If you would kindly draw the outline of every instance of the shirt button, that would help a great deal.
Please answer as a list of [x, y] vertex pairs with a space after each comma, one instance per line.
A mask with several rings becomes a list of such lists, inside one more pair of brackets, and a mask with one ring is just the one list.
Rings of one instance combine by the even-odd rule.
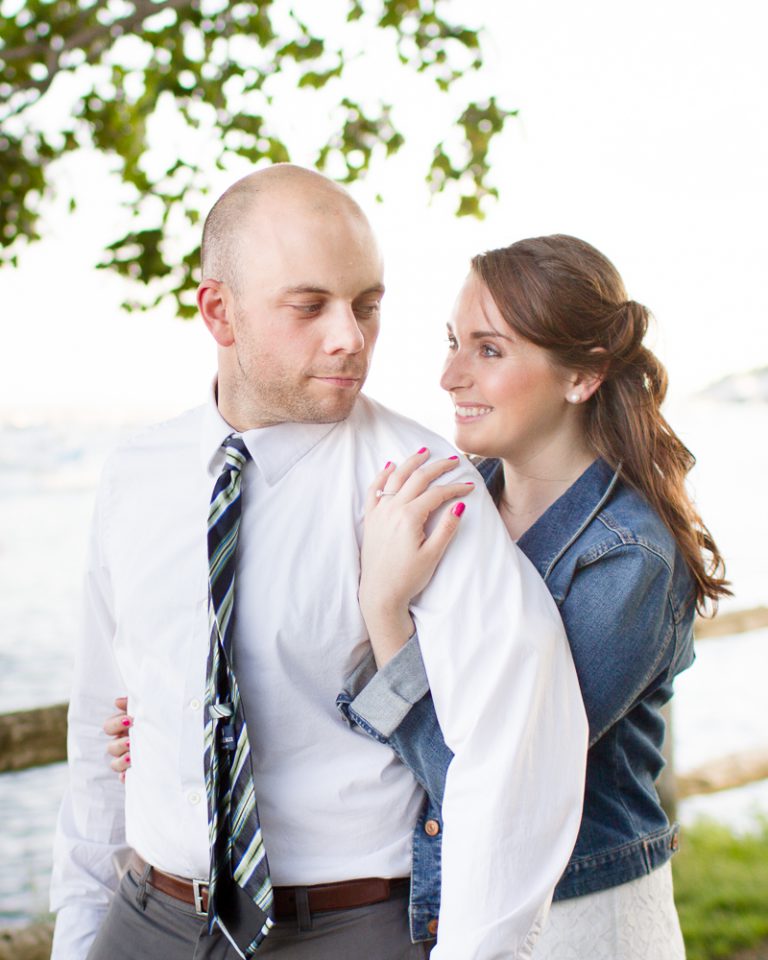
[[424, 825], [424, 831], [428, 836], [433, 837], [438, 835], [440, 831], [440, 826], [437, 820], [433, 819], [428, 819]]
[[200, 802], [201, 798], [200, 792], [192, 792], [188, 793], [187, 797], [188, 801], [191, 805], [196, 805]]
[[195, 698], [190, 701], [189, 706], [192, 710], [196, 710], [200, 709], [201, 705], [201, 701]]
[[434, 937], [437, 933], [438, 929], [438, 919], [434, 918], [429, 921], [427, 925], [427, 929], [430, 935]]

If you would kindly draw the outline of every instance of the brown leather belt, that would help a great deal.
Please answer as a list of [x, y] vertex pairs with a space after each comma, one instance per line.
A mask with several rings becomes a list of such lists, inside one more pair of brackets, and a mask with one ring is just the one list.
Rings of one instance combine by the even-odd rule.
[[[410, 883], [409, 878], [386, 879], [382, 878], [361, 878], [352, 880], [302, 887], [274, 887], [274, 919], [278, 921], [297, 918], [297, 900], [306, 903], [311, 913], [350, 909], [371, 905], [389, 900], [396, 892], [405, 890]], [[207, 914], [208, 904], [208, 886], [206, 881], [184, 879], [150, 867], [147, 879], [148, 884], [163, 893], [185, 903], [195, 906], [198, 915], [203, 916]], [[149, 865], [133, 851], [128, 867], [141, 877]]]

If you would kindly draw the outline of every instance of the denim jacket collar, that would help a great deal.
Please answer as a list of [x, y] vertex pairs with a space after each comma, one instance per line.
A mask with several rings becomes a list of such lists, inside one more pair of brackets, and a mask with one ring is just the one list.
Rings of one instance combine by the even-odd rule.
[[[518, 544], [534, 565], [545, 582], [558, 561], [599, 512], [610, 497], [620, 476], [621, 466], [614, 471], [604, 460], [597, 458], [580, 476], [541, 516], [519, 539]], [[477, 466], [494, 498], [501, 494], [503, 480], [503, 468], [500, 460], [487, 459], [480, 462]]]

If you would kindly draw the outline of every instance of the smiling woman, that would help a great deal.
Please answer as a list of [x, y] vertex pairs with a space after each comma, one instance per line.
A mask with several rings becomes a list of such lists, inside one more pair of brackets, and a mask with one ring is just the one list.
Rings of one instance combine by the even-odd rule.
[[[524, 415], [507, 417], [504, 426], [498, 426], [496, 456], [508, 464], [519, 464], [524, 474], [537, 462], [537, 476], [556, 476], [562, 493], [597, 456], [621, 471], [623, 480], [644, 497], [674, 537], [695, 582], [697, 607], [728, 593], [723, 576], [723, 561], [685, 488], [685, 479], [696, 460], [669, 425], [660, 410], [667, 391], [667, 374], [663, 365], [643, 343], [651, 316], [646, 307], [628, 298], [622, 278], [610, 260], [589, 244], [574, 237], [558, 235], [519, 241], [511, 246], [473, 258], [473, 274], [488, 293], [506, 332], [526, 345], [534, 396]], [[545, 422], [537, 426], [544, 436], [511, 458], [498, 447], [519, 422], [525, 424], [539, 413], [556, 418], [549, 430]]]
[[[663, 765], [664, 720], [660, 710], [672, 695], [674, 677], [692, 663], [694, 610], [729, 593], [720, 555], [683, 485], [694, 459], [660, 414], [667, 374], [644, 343], [649, 311], [629, 298], [615, 266], [594, 247], [573, 237], [557, 235], [522, 241], [475, 257], [449, 326], [449, 350], [441, 383], [455, 401], [457, 445], [484, 458], [478, 466], [508, 531], [549, 587], [566, 629], [591, 730], [581, 829], [571, 859], [554, 892], [555, 902], [532, 954], [534, 960], [682, 960], [684, 948], [673, 899], [669, 859], [677, 846], [677, 826], [668, 822], [653, 784]], [[379, 673], [351, 681], [349, 715], [365, 732], [389, 743], [438, 799], [451, 776], [452, 752], [439, 746], [445, 716], [430, 701], [428, 676], [420, 661], [411, 606], [446, 548], [423, 530], [432, 509], [422, 456], [385, 470], [375, 483], [389, 494], [385, 504], [372, 500], [366, 517], [360, 597]], [[467, 618], [461, 596], [446, 616], [460, 618], [468, 634], [484, 639], [484, 620]], [[512, 871], [498, 880], [512, 890], [524, 880]], [[499, 741], [490, 745], [496, 759], [504, 757], [509, 745]], [[531, 758], [532, 768], [547, 761], [539, 756]]]
[[506, 322], [487, 287], [474, 271], [465, 283], [456, 306], [454, 323], [449, 325], [449, 353], [440, 384], [450, 394], [455, 406], [456, 442], [460, 448], [482, 456], [500, 456], [513, 462], [527, 463], [544, 458], [561, 462], [567, 450], [571, 465], [568, 472], [572, 481], [594, 460], [583, 436], [580, 405], [596, 391], [601, 379], [599, 374], [579, 375], [553, 364], [547, 351], [522, 336]]

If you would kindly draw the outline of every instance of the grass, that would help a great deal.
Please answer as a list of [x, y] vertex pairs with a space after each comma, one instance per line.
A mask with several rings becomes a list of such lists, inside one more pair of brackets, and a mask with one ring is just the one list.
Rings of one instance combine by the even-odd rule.
[[676, 901], [686, 945], [688, 960], [716, 960], [727, 957], [736, 951], [754, 946], [768, 939], [768, 819], [758, 822], [755, 832], [739, 836], [716, 822], [703, 820], [684, 830], [680, 851], [673, 861]]

